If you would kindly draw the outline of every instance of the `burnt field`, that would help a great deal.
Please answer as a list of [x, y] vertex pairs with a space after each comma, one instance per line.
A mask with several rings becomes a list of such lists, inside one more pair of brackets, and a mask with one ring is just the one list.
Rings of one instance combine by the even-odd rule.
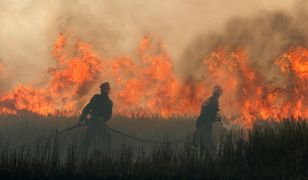
[[[156, 179], [165, 178], [175, 179], [200, 178], [218, 178], [253, 179], [258, 178], [303, 179], [308, 177], [308, 126], [307, 121], [289, 119], [279, 122], [257, 121], [251, 130], [247, 130], [236, 127], [225, 129], [215, 123], [215, 144], [212, 149], [201, 151], [198, 147], [194, 147], [191, 142], [191, 134], [194, 130], [194, 118], [172, 118], [166, 119], [154, 118], [135, 118], [115, 117], [109, 122], [108, 126], [132, 136], [152, 141], [164, 142], [166, 144], [159, 144], [142, 142], [111, 132], [111, 141], [108, 145], [100, 142], [86, 143], [84, 137], [84, 128], [79, 128], [60, 134], [62, 130], [77, 123], [77, 118], [50, 117], [28, 116], [19, 117], [1, 117], [0, 166], [0, 178], [11, 178], [30, 179], [34, 178], [51, 179], [74, 178], [78, 179], [93, 178], [150, 178]], [[173, 140], [180, 139], [187, 136], [182, 142], [171, 144]]]

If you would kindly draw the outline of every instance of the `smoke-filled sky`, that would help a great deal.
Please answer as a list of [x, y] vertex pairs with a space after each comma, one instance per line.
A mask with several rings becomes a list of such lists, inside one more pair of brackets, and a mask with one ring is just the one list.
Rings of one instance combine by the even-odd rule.
[[212, 33], [223, 32], [227, 22], [231, 19], [250, 17], [257, 16], [265, 12], [280, 10], [284, 12], [291, 13], [295, 12], [301, 1], [283, 0], [203, 0], [170, 0], [166, 1], [162, 0], [148, 0], [144, 1], [138, 0], [95, 0], [91, 1], [73, 0], [47, 0], [43, 1], [35, 0], [0, 0], [0, 60], [5, 64], [9, 77], [13, 77], [9, 86], [13, 86], [16, 82], [31, 82], [41, 76], [53, 63], [51, 52], [54, 41], [57, 35], [61, 32], [73, 32], [76, 36], [93, 45], [94, 49], [104, 56], [115, 56], [125, 54], [129, 54], [137, 48], [138, 43], [144, 35], [153, 33], [161, 38], [168, 52], [174, 61], [179, 61], [184, 58], [188, 48], [198, 36]]

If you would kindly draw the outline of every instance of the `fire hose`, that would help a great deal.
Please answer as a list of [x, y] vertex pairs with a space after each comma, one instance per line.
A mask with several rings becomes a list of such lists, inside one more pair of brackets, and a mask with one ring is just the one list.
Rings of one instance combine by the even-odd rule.
[[176, 140], [170, 141], [157, 141], [145, 139], [132, 136], [117, 130], [109, 127], [106, 127], [110, 130], [115, 133], [123, 136], [132, 139], [146, 143], [159, 144], [174, 144], [182, 142], [193, 136], [193, 134], [190, 134], [182, 138]]
[[48, 139], [64, 134], [75, 129], [79, 127], [81, 127], [81, 126], [77, 124], [77, 125], [72, 126], [65, 129], [59, 132], [57, 132], [54, 134], [44, 138], [40, 139], [37, 140], [29, 143], [23, 144], [25, 145], [18, 146], [12, 149], [21, 149], [26, 147], [29, 146], [37, 144], [47, 139]]
[[[186, 136], [182, 138], [171, 141], [158, 141], [145, 139], [133, 136], [130, 135], [120, 131], [107, 126], [107, 130], [108, 129], [116, 134], [138, 141], [146, 143], [157, 144], [174, 144], [183, 142], [193, 136], [193, 133]], [[26, 147], [29, 146], [37, 144], [47, 139], [49, 139], [57, 136], [62, 135], [73, 130], [77, 128], [80, 128], [85, 126], [87, 125], [81, 125], [77, 124], [77, 125], [72, 126], [65, 129], [61, 131], [49, 136], [45, 138], [39, 139], [35, 141], [13, 148], [14, 149], [21, 149]]]

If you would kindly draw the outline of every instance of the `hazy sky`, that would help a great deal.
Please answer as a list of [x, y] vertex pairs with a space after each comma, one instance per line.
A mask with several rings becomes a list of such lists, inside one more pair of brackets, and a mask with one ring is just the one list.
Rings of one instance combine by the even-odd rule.
[[181, 55], [186, 47], [194, 37], [207, 32], [220, 32], [227, 20], [239, 17], [255, 16], [266, 11], [281, 9], [288, 11], [294, 10], [296, 1], [288, 0], [196, 0], [111, 0], [95, 0], [91, 1], [73, 0], [47, 0], [43, 1], [35, 0], [0, 0], [0, 58], [4, 64], [8, 67], [10, 75], [15, 77], [12, 83], [21, 82], [30, 82], [34, 79], [38, 79], [38, 74], [43, 72], [52, 64], [51, 47], [58, 33], [68, 29], [73, 30], [76, 35], [82, 39], [92, 44], [99, 53], [111, 56], [131, 53], [137, 46], [137, 44], [143, 36], [150, 33], [154, 33], [160, 36], [172, 58], [176, 61]]

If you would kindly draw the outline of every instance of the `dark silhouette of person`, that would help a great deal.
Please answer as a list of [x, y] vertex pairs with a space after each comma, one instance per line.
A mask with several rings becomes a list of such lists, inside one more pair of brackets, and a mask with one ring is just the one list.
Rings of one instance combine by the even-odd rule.
[[219, 110], [219, 99], [223, 92], [223, 89], [219, 86], [218, 85], [213, 88], [212, 95], [207, 100], [203, 102], [201, 109], [201, 112], [196, 122], [195, 143], [195, 145], [198, 145], [202, 147], [200, 148], [208, 148], [212, 144], [213, 136], [213, 123], [218, 120], [217, 119], [218, 114]]
[[[100, 140], [104, 142], [109, 142], [110, 140], [110, 136], [108, 131], [106, 128], [106, 122], [109, 121], [112, 115], [113, 102], [112, 101], [109, 97], [110, 90], [110, 86], [109, 82], [105, 82], [101, 84], [100, 89], [101, 93], [99, 94], [94, 95], [90, 102], [85, 106], [82, 112], [79, 123], [81, 124], [85, 123], [87, 125], [86, 134], [86, 138], [92, 141], [96, 139]], [[90, 118], [87, 117], [90, 116]]]

